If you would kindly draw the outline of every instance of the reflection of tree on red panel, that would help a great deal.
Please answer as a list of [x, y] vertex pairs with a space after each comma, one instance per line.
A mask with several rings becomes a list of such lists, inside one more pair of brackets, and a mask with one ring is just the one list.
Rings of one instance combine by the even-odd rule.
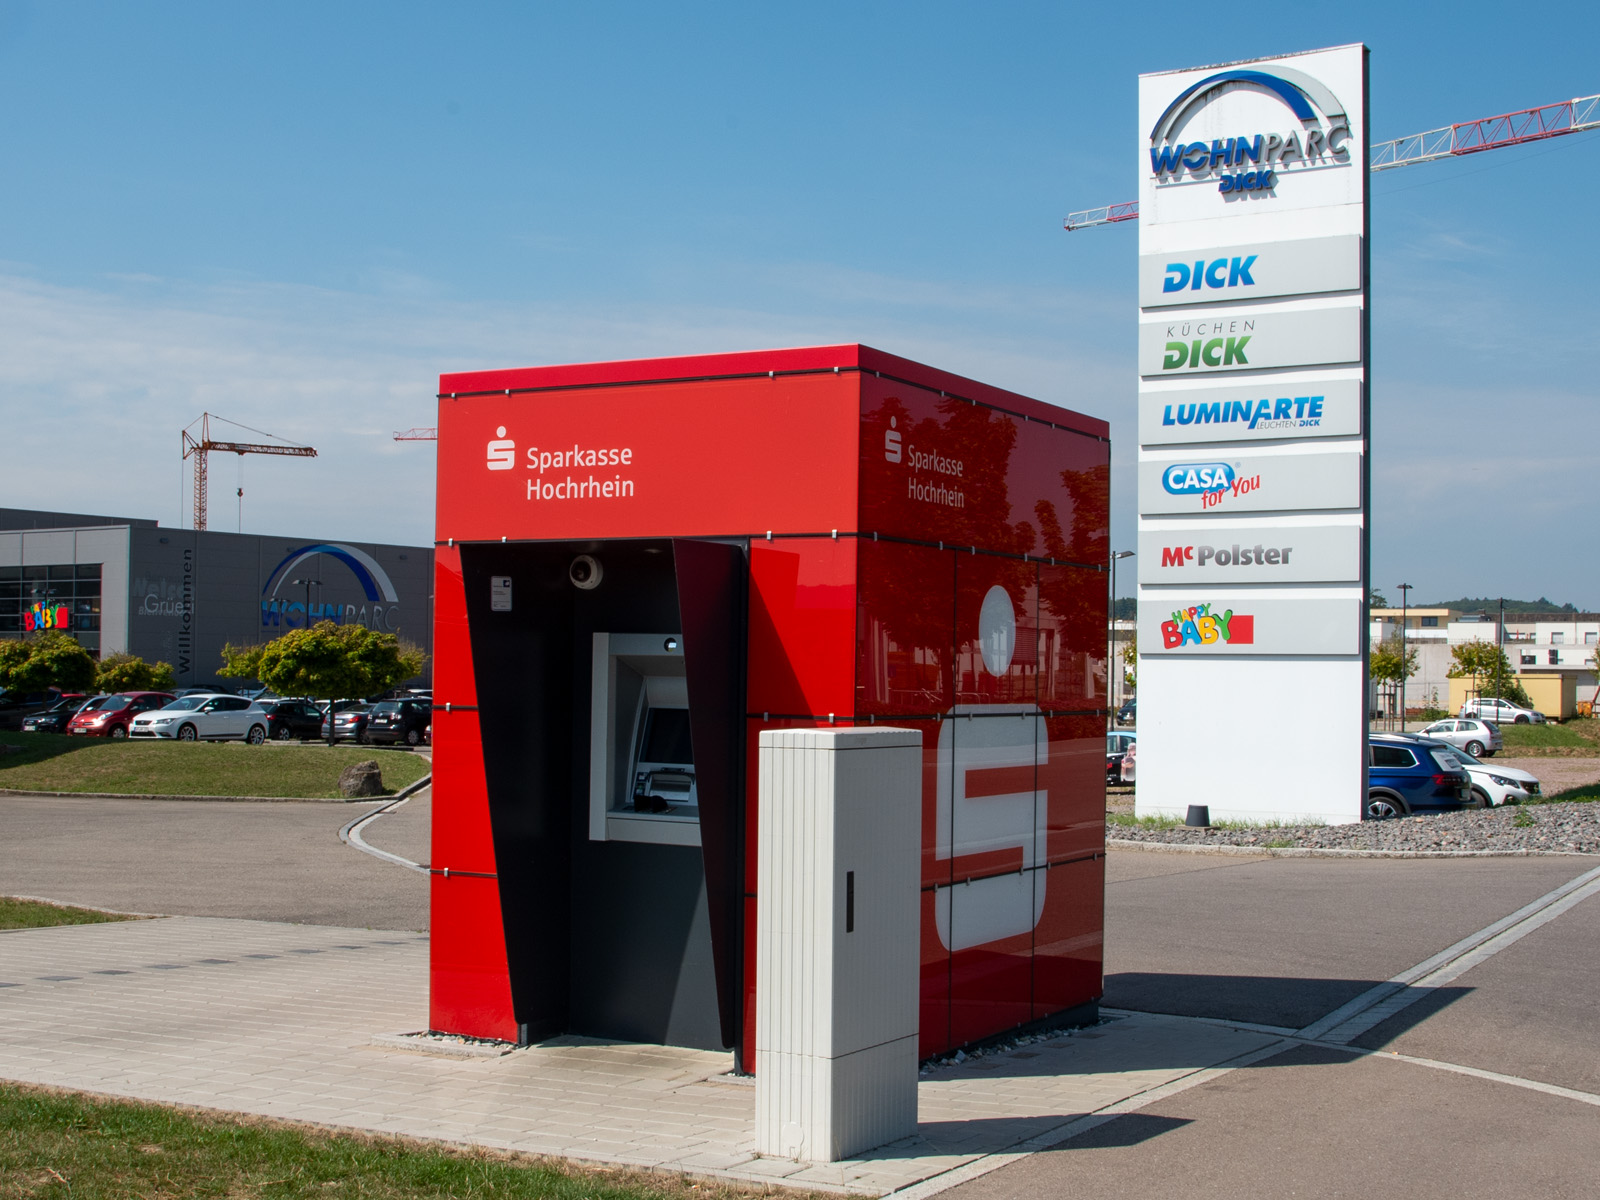
[[[1040, 571], [1041, 623], [1048, 635], [1059, 638], [1061, 652], [1074, 661], [1065, 692], [1058, 688], [1053, 699], [1058, 702], [1091, 700], [1090, 690], [1077, 681], [1086, 674], [1094, 680], [1094, 693], [1105, 687], [1108, 605], [1104, 574], [1092, 575], [1084, 568], [1046, 567]], [[1054, 558], [1099, 566], [1109, 560], [1109, 466], [1103, 464], [1083, 471], [1069, 470], [1062, 472], [1062, 481], [1073, 501], [1071, 536], [1064, 531], [1052, 504], [1041, 499], [1036, 506], [1047, 553]]]
[[857, 675], [857, 694], [868, 712], [886, 706], [900, 712], [930, 712], [946, 710], [951, 696], [953, 553], [922, 546], [862, 540], [858, 550], [858, 641], [860, 653]]

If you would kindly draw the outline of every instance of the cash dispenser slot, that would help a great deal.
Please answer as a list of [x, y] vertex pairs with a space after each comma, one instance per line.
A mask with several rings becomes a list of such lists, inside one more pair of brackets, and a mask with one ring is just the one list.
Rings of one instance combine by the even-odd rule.
[[594, 633], [590, 773], [590, 840], [646, 842], [700, 846], [698, 790], [690, 729], [688, 691], [680, 636], [673, 634], [625, 634]]

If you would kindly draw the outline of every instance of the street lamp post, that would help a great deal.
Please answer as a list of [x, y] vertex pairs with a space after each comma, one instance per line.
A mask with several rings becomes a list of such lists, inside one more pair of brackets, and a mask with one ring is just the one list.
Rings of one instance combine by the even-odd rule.
[[1130, 550], [1114, 551], [1110, 554], [1110, 587], [1111, 591], [1108, 672], [1107, 676], [1108, 690], [1108, 729], [1114, 726], [1116, 706], [1117, 686], [1112, 680], [1120, 680], [1121, 673], [1117, 651], [1117, 628], [1116, 605], [1117, 598], [1115, 582], [1117, 560], [1134, 556], [1135, 552]]
[[311, 625], [310, 590], [313, 585], [318, 587], [322, 586], [321, 581], [309, 578], [291, 580], [291, 586], [304, 585], [306, 598], [305, 603], [305, 627], [309, 629]]
[[1401, 674], [1399, 724], [1400, 731], [1404, 732], [1406, 716], [1407, 636], [1407, 619], [1408, 595], [1413, 586], [1402, 582], [1398, 587], [1402, 595], [1402, 611], [1400, 657]]

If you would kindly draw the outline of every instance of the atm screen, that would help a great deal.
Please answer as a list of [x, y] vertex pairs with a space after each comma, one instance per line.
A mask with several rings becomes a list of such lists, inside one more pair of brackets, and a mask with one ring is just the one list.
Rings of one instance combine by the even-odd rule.
[[640, 762], [689, 766], [693, 764], [688, 709], [652, 708], [648, 711]]

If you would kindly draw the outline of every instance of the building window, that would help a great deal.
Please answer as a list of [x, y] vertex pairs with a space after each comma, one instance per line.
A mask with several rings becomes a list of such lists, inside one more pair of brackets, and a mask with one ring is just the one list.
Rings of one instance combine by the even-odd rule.
[[1438, 627], [1439, 621], [1437, 616], [1422, 616], [1420, 620], [1421, 627], [1430, 628], [1434, 628]]
[[1559, 665], [1559, 651], [1552, 649], [1548, 651], [1548, 665]]
[[1598, 640], [1600, 640], [1600, 632], [1592, 630], [1584, 633], [1584, 645], [1596, 645]]
[[1536, 655], [1528, 653], [1524, 653], [1520, 655], [1520, 665], [1527, 666], [1536, 665]]
[[1559, 645], [1564, 644], [1564, 632], [1558, 631], [1552, 631], [1550, 640], [1552, 645]]
[[47, 628], [62, 628], [72, 633], [87, 649], [98, 653], [101, 612], [101, 564], [0, 567], [0, 637], [19, 637], [48, 618]]

